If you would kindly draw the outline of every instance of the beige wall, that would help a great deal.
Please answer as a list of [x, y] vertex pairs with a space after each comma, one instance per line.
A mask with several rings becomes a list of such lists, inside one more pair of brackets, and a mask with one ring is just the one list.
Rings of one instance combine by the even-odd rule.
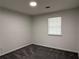
[[15, 50], [23, 47], [26, 46], [31, 43], [31, 17], [26, 15], [25, 15], [15, 12], [2, 9], [0, 9], [0, 54], [2, 55]]
[[[54, 48], [62, 49], [65, 50], [72, 51], [76, 52], [77, 50], [77, 36], [76, 32], [77, 34], [76, 30], [77, 32], [77, 27], [75, 26], [77, 26], [76, 22], [77, 24], [77, 20], [76, 16], [79, 10], [79, 9], [70, 9], [72, 10], [68, 10], [54, 13], [43, 15], [41, 15], [35, 16], [33, 20], [34, 20], [33, 23], [33, 39], [35, 44], [46, 46]], [[60, 36], [48, 36], [47, 32], [48, 33], [48, 31], [47, 31], [48, 27], [47, 26], [48, 22], [47, 22], [49, 17], [55, 17], [59, 16], [57, 17], [61, 16], [62, 18], [62, 30], [63, 34]]]

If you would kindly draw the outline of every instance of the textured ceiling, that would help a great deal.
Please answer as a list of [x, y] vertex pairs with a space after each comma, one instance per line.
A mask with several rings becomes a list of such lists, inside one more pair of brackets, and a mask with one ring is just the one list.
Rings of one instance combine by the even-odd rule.
[[[79, 7], [79, 0], [34, 0], [37, 1], [38, 5], [37, 7], [33, 8], [29, 6], [29, 2], [33, 0], [0, 0], [0, 5], [1, 7], [5, 7], [9, 9], [21, 12], [32, 15], [36, 15], [46, 13], [57, 11], [62, 10], [74, 8]], [[47, 9], [45, 7], [47, 6], [48, 6], [52, 7]]]

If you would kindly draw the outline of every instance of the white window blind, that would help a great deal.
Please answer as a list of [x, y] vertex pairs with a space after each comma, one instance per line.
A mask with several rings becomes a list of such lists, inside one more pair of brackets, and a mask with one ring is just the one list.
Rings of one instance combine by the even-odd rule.
[[61, 31], [61, 17], [55, 17], [51, 18], [48, 18], [48, 34], [51, 35], [61, 35], [62, 34]]

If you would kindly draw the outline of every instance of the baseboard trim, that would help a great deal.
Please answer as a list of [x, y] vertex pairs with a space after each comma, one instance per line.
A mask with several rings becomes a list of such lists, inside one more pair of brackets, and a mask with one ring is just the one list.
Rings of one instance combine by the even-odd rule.
[[52, 47], [45, 45], [37, 44], [33, 44], [36, 45], [41, 46], [49, 48], [52, 48], [60, 50], [65, 51], [76, 53], [78, 53], [78, 51], [73, 51], [69, 49], [60, 48], [56, 47]]
[[20, 49], [25, 47], [31, 45], [30, 43], [27, 43], [23, 45], [14, 49], [12, 49], [10, 50], [0, 54], [0, 56], [2, 56], [10, 53]]
[[2, 56], [10, 53], [20, 49], [28, 46], [33, 46], [31, 45], [35, 46], [46, 47], [44, 48], [54, 49], [62, 51], [67, 52], [78, 54], [77, 52], [70, 51], [61, 49], [48, 47], [46, 46], [35, 44], [27, 44], [22, 46], [21, 46], [17, 48], [11, 50], [1, 54], [0, 56]]

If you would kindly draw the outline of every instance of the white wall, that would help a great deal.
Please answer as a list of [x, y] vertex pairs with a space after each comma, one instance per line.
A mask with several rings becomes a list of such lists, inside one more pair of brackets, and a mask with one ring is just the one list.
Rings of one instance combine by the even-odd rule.
[[[70, 51], [77, 52], [77, 33], [76, 35], [77, 31], [76, 33], [77, 29], [76, 24], [77, 26], [76, 22], [77, 24], [77, 20], [76, 16], [79, 10], [77, 9], [72, 9], [70, 10], [62, 11], [49, 14], [39, 15], [34, 17], [33, 20], [33, 39], [35, 44], [41, 45], [49, 47], [61, 49]], [[48, 22], [47, 22], [49, 17], [56, 17], [57, 16], [61, 16], [62, 18], [62, 31], [64, 33], [60, 36], [48, 36], [48, 35], [47, 32], [48, 34], [47, 28], [48, 30], [47, 24], [48, 26]]]
[[26, 15], [21, 14], [16, 12], [10, 11], [4, 9], [0, 9], [0, 55], [2, 55], [15, 50], [23, 47], [29, 45], [27, 44], [31, 44], [31, 17]]
[[79, 54], [79, 10], [77, 13], [77, 40], [78, 38], [77, 43], [78, 43], [77, 46], [78, 48], [77, 49]]
[[[55, 48], [61, 49], [65, 50], [74, 51], [74, 52], [79, 51], [79, 28], [78, 24], [79, 26], [79, 20], [78, 22], [79, 18], [79, 9], [74, 9], [58, 12], [57, 12], [49, 14], [40, 15], [32, 17], [30, 16], [24, 15], [20, 13], [15, 12], [6, 10], [4, 9], [0, 9], [0, 55], [2, 55], [15, 50], [23, 47], [28, 45], [32, 43], [45, 46]], [[62, 18], [62, 32], [63, 32], [62, 36], [48, 36], [48, 17], [55, 17], [57, 16], [61, 16]]]

